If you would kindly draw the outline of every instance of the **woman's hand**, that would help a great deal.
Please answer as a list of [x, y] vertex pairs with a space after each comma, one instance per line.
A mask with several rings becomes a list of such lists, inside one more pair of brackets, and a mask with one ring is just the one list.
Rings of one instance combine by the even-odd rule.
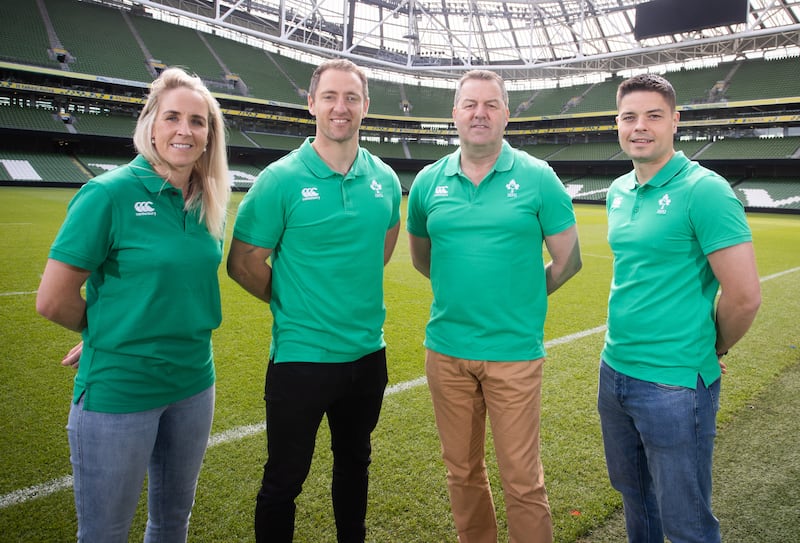
[[70, 350], [64, 357], [61, 362], [61, 365], [67, 367], [71, 367], [76, 370], [79, 366], [80, 357], [82, 353], [83, 341], [81, 341]]

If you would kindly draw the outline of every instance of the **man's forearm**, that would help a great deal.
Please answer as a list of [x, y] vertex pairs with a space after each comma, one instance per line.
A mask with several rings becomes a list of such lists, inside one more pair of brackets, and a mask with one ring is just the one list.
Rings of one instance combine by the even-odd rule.
[[718, 302], [716, 316], [716, 323], [717, 335], [715, 347], [718, 354], [725, 353], [743, 337], [752, 325], [760, 305], [760, 296], [747, 299], [732, 300], [727, 297], [723, 291]]
[[254, 273], [242, 267], [229, 267], [228, 273], [231, 278], [249, 293], [264, 302], [269, 303], [271, 299], [272, 273], [271, 267], [265, 264], [263, 268]]

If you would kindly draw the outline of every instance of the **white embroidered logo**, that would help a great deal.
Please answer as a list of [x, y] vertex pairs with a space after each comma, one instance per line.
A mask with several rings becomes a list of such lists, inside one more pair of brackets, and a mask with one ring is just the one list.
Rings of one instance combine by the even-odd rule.
[[657, 210], [657, 214], [666, 214], [666, 207], [668, 207], [671, 203], [671, 201], [668, 194], [664, 194], [664, 196], [660, 199], [658, 203], [660, 207], [658, 211]]
[[449, 194], [448, 186], [436, 186], [435, 189], [434, 196], [437, 197], [447, 197]]
[[315, 200], [319, 200], [320, 198], [317, 187], [308, 187], [301, 190], [303, 201]]
[[505, 185], [506, 189], [508, 190], [507, 197], [510, 198], [517, 198], [517, 192], [520, 187], [518, 183], [513, 179]]
[[149, 201], [141, 201], [139, 202], [135, 202], [134, 207], [137, 216], [155, 216], [156, 212], [153, 206], [153, 202]]
[[374, 192], [375, 199], [376, 198], [383, 198], [382, 187], [382, 185], [375, 180], [372, 180], [370, 187]]
[[618, 196], [613, 199], [611, 206], [611, 209], [617, 209], [621, 207], [622, 201], [622, 197]]

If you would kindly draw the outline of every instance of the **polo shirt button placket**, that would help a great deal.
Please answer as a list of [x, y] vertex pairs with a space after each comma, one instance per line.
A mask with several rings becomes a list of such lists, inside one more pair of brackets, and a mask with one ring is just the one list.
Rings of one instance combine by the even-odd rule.
[[636, 216], [639, 212], [640, 208], [640, 203], [643, 197], [644, 187], [638, 187], [636, 195], [636, 199], [632, 211], [632, 215]]

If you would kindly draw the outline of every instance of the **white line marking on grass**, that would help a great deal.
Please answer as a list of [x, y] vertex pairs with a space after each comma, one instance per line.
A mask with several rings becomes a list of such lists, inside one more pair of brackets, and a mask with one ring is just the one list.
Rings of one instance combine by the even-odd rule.
[[[48, 496], [54, 493], [71, 487], [73, 481], [72, 476], [66, 476], [41, 484], [19, 490], [0, 496], [0, 509], [21, 504], [34, 499]], [[208, 448], [242, 439], [261, 432], [265, 430], [265, 424], [261, 423], [237, 427], [209, 436]], [[605, 331], [607, 326], [603, 325], [558, 338], [545, 342], [546, 348], [569, 343]], [[391, 396], [426, 384], [426, 377], [422, 376], [418, 378], [392, 385], [386, 388], [385, 396]], [[800, 270], [800, 266], [760, 278], [762, 283]], [[13, 293], [5, 293], [9, 295]]]
[[29, 501], [33, 499], [47, 496], [61, 490], [72, 487], [73, 480], [72, 476], [67, 476], [53, 480], [43, 484], [15, 491], [0, 497], [0, 509], [19, 504]]
[[8, 292], [0, 293], [0, 296], [10, 296], [29, 295], [35, 294], [38, 292], [36, 291], [19, 291], [17, 292]]
[[427, 383], [426, 377], [424, 376], [412, 380], [394, 384], [395, 385], [388, 386], [385, 390], [384, 397], [396, 394], [416, 387], [421, 386]]
[[581, 252], [581, 256], [584, 257], [589, 257], [605, 259], [613, 259], [613, 256], [604, 254], [600, 254], [588, 253]]
[[233, 428], [210, 436], [208, 442], [208, 447], [212, 447], [218, 445], [239, 440], [254, 434], [265, 431], [265, 422]]
[[605, 324], [597, 327], [589, 329], [565, 336], [545, 342], [545, 346], [546, 348], [571, 342], [592, 335], [603, 332], [608, 328]]
[[762, 283], [767, 281], [773, 279], [795, 272], [800, 271], [800, 267], [795, 267], [797, 268], [793, 268], [767, 276], [761, 278], [760, 281]]

